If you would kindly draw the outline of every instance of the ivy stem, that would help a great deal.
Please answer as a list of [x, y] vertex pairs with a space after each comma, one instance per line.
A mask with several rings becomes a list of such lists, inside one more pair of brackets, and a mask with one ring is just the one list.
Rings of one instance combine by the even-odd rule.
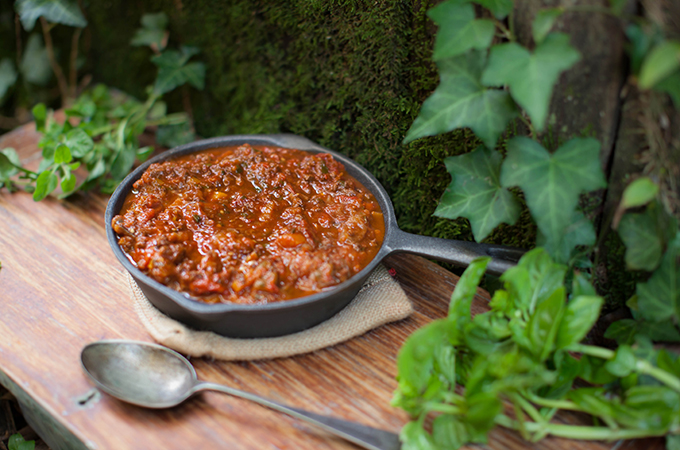
[[[526, 422], [522, 425], [529, 431], [536, 433], [546, 432], [550, 435], [572, 439], [585, 440], [611, 440], [630, 439], [657, 436], [663, 436], [667, 434], [668, 430], [619, 429], [612, 429], [605, 427], [555, 424], [550, 423], [544, 424], [532, 422]], [[495, 421], [498, 425], [515, 430], [519, 430], [520, 424], [515, 420], [501, 414], [495, 417]]]
[[508, 19], [508, 24], [510, 35], [510, 39], [511, 41], [515, 41], [515, 34], [514, 13], [514, 7], [513, 7], [509, 14]]
[[20, 16], [17, 14], [15, 14], [15, 28], [16, 50], [17, 50], [16, 59], [17, 67], [21, 67], [22, 51], [21, 27], [20, 20]]
[[51, 25], [46, 21], [44, 17], [40, 17], [41, 24], [48, 58], [51, 67], [57, 79], [62, 99], [62, 105], [66, 106], [68, 99], [68, 85], [62, 69], [58, 64], [55, 57], [53, 41], [50, 33]]
[[[652, 376], [674, 390], [680, 393], [680, 379], [677, 377], [659, 368], [654, 366], [647, 361], [641, 359], [637, 359], [635, 365], [635, 369], [641, 373]], [[570, 347], [569, 350], [577, 352], [607, 360], [613, 359], [615, 355], [614, 351], [605, 348], [594, 346], [577, 344]]]
[[515, 41], [515, 38], [513, 33], [501, 22], [497, 19], [493, 17], [493, 20], [495, 24], [505, 37], [510, 41]]
[[70, 98], [75, 99], [77, 92], [77, 65], [78, 49], [79, 41], [82, 30], [81, 28], [76, 28], [72, 38], [70, 60], [69, 70]]
[[537, 140], [535, 130], [532, 124], [529, 119], [524, 116], [523, 114], [519, 114], [520, 120], [528, 127], [530, 135], [532, 139]]

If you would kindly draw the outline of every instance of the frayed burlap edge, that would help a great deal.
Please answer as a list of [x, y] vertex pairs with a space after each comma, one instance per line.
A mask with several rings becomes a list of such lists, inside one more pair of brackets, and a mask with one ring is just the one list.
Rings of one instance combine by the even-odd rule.
[[308, 353], [344, 342], [385, 324], [407, 318], [413, 311], [412, 304], [399, 285], [389, 274], [383, 265], [379, 265], [370, 276], [360, 291], [348, 306], [328, 320], [312, 328], [291, 335], [269, 338], [240, 339], [224, 337], [212, 332], [193, 330], [163, 314], [150, 303], [131, 276], [127, 274], [136, 312], [146, 329], [157, 342], [186, 355], [197, 357], [208, 357], [223, 360], [255, 360], [279, 358]]

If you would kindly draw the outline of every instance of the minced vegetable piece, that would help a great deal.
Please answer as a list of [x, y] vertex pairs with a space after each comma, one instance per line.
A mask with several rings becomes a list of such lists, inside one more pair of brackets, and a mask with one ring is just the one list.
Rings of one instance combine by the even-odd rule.
[[250, 304], [282, 301], [316, 293], [345, 281], [361, 270], [374, 258], [381, 246], [385, 230], [383, 216], [376, 198], [345, 171], [344, 166], [328, 154], [315, 154], [299, 150], [245, 145], [205, 151], [151, 165], [134, 185], [119, 215], [113, 218], [112, 225], [119, 238], [119, 245], [136, 267], [159, 282], [198, 300], [210, 303], [225, 302]]

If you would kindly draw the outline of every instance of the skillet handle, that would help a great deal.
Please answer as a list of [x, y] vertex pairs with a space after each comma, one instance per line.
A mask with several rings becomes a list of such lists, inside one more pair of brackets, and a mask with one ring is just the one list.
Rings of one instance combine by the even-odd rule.
[[476, 258], [491, 255], [492, 259], [487, 266], [487, 273], [498, 276], [516, 264], [526, 250], [512, 247], [438, 238], [413, 234], [397, 229], [392, 232], [389, 241], [390, 250], [395, 253], [406, 252], [450, 263], [462, 267], [466, 267]]

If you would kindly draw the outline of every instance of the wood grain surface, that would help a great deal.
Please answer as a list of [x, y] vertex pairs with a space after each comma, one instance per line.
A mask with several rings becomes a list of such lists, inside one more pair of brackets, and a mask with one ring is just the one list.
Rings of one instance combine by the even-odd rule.
[[[89, 449], [178, 449], [201, 448], [258, 449], [350, 449], [356, 447], [296, 420], [248, 402], [217, 393], [206, 393], [170, 410], [157, 411], [137, 408], [97, 393], [81, 370], [79, 356], [83, 345], [99, 339], [116, 338], [151, 340], [135, 315], [121, 265], [115, 260], [106, 240], [103, 220], [107, 197], [90, 193], [76, 195], [64, 202], [50, 198], [36, 204], [26, 192], [10, 193], [0, 192], [0, 377], [46, 412], [46, 419], [67, 430]], [[248, 390], [294, 406], [397, 432], [409, 420], [403, 412], [388, 405], [396, 386], [396, 355], [405, 338], [420, 326], [444, 315], [458, 277], [423, 258], [402, 254], [386, 258], [385, 265], [396, 270], [396, 278], [415, 305], [415, 313], [406, 320], [384, 326], [348, 342], [311, 354], [276, 360], [238, 363], [193, 359], [199, 378]], [[541, 449], [664, 448], [661, 438], [613, 443], [571, 441], [549, 437], [530, 448]], [[37, 137], [30, 124], [0, 138], [0, 147], [15, 147], [24, 161], [35, 160]], [[498, 428], [492, 432], [488, 448], [515, 449], [531, 447], [513, 432]], [[484, 309], [489, 295], [480, 290], [474, 305], [476, 312]], [[585, 418], [565, 414], [554, 420], [578, 424]]]

